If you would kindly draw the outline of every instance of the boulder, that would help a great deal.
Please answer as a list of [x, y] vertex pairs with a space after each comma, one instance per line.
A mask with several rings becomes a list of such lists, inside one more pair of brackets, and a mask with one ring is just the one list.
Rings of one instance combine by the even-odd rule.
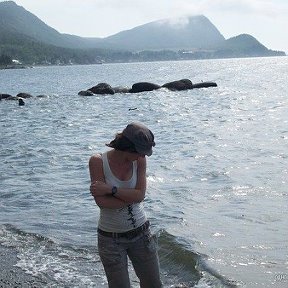
[[8, 94], [4, 94], [0, 93], [0, 100], [5, 99], [12, 97], [12, 95]]
[[196, 88], [202, 88], [213, 87], [217, 87], [217, 84], [214, 82], [199, 82], [201, 83], [197, 83], [193, 84], [193, 89]]
[[145, 82], [138, 82], [140, 83], [136, 83], [132, 85], [132, 89], [130, 89], [130, 93], [137, 93], [147, 91], [151, 91], [156, 90], [162, 87], [158, 85], [153, 83]]
[[20, 98], [24, 98], [25, 99], [33, 97], [31, 94], [27, 93], [18, 93], [16, 96]]
[[89, 89], [88, 90], [95, 94], [112, 94], [112, 95], [114, 94], [114, 90], [113, 89], [109, 84], [105, 83], [100, 83], [96, 85]]
[[10, 96], [4, 99], [7, 100], [17, 100], [20, 98], [16, 96]]
[[191, 81], [192, 80], [187, 79], [183, 79], [179, 80], [167, 83], [161, 86], [173, 91], [177, 91], [184, 90], [193, 89], [193, 85]]
[[78, 95], [83, 96], [93, 96], [94, 95], [93, 92], [90, 91], [90, 90], [86, 90], [84, 91], [80, 91], [78, 94]]

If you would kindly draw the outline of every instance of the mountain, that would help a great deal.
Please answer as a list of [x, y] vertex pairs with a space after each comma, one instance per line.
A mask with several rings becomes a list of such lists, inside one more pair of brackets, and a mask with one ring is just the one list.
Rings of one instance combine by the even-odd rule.
[[268, 49], [255, 38], [252, 36], [248, 34], [243, 34], [236, 36], [226, 40], [225, 44], [225, 48], [228, 49], [234, 49], [250, 51], [253, 50], [253, 51], [264, 52], [268, 50]]
[[269, 49], [262, 44], [255, 38], [252, 36], [248, 34], [240, 34], [240, 35], [230, 38], [225, 41], [224, 45], [218, 47], [218, 51], [223, 54], [227, 54], [231, 56], [228, 57], [256, 57], [260, 55], [264, 57], [265, 56], [285, 56], [285, 53], [280, 51], [274, 51]]
[[201, 16], [185, 17], [186, 18], [170, 19], [156, 21], [136, 27], [130, 30], [120, 32], [105, 39], [106, 42], [117, 46], [127, 50], [160, 50], [199, 49], [201, 48], [208, 49], [224, 43], [225, 39], [211, 22], [205, 17], [205, 16], [199, 15]]
[[76, 63], [83, 64], [103, 62], [117, 62], [191, 59], [262, 56], [285, 55], [284, 52], [273, 51], [268, 49], [251, 36], [244, 34], [226, 40], [214, 25], [203, 15], [156, 21], [127, 30], [105, 38], [87, 38], [61, 33], [47, 25], [37, 17], [12, 1], [0, 2], [0, 53], [27, 63]]
[[0, 36], [6, 34], [19, 34], [27, 36], [28, 38], [36, 40], [36, 41], [61, 47], [70, 48], [95, 48], [98, 41], [101, 41], [101, 39], [94, 38], [93, 40], [87, 39], [77, 36], [66, 34], [62, 34], [47, 25], [37, 17], [33, 14], [23, 8], [12, 1], [6, 1], [0, 3]]
[[12, 1], [0, 2], [0, 33], [19, 33], [43, 43], [54, 45], [59, 47], [87, 49], [88, 48], [103, 48], [110, 49], [114, 48], [131, 51], [148, 50], [159, 50], [170, 49], [172, 50], [200, 48], [210, 48], [226, 40], [211, 22], [204, 16], [196, 16], [178, 19], [168, 19], [153, 22], [127, 30], [105, 38], [87, 38], [66, 34], [62, 34], [47, 25], [34, 15]]

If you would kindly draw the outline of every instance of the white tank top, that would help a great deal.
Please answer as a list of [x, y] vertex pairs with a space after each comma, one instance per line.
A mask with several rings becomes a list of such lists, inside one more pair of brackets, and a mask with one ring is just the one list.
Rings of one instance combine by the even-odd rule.
[[[114, 232], [119, 233], [128, 231], [136, 228], [144, 224], [147, 220], [146, 215], [145, 215], [142, 202], [140, 203], [133, 203], [119, 209], [100, 208], [100, 217], [99, 221], [98, 226], [101, 230], [109, 232]], [[103, 168], [106, 183], [110, 185], [115, 186], [119, 188], [135, 188], [137, 181], [137, 161], [133, 161], [133, 169], [132, 176], [129, 180], [125, 181], [119, 180], [113, 173], [110, 168], [107, 156], [107, 152], [102, 154]]]

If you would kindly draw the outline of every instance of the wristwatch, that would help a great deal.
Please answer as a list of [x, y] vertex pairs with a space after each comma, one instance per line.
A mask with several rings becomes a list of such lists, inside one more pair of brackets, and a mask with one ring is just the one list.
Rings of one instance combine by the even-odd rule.
[[116, 196], [115, 195], [118, 191], [117, 187], [115, 186], [113, 186], [111, 191], [112, 193], [111, 192], [112, 196]]

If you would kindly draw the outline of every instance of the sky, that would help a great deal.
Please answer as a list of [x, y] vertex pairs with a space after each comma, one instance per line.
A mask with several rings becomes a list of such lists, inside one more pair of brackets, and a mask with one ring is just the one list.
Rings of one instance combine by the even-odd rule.
[[288, 23], [288, 0], [13, 0], [18, 4], [35, 15], [48, 25], [61, 33], [71, 34], [86, 37], [104, 37], [112, 35], [124, 30], [128, 30], [140, 25], [157, 20], [198, 15], [204, 15], [211, 21], [226, 39], [245, 33], [253, 36], [261, 43], [269, 49], [284, 51], [288, 54], [288, 35], [287, 31]]

